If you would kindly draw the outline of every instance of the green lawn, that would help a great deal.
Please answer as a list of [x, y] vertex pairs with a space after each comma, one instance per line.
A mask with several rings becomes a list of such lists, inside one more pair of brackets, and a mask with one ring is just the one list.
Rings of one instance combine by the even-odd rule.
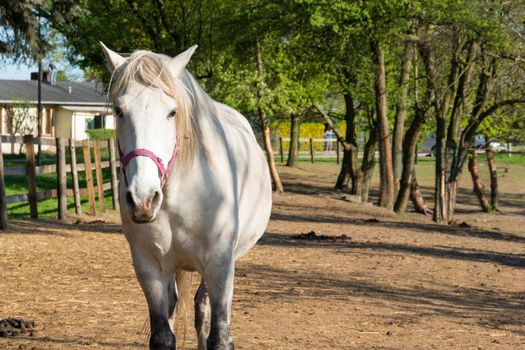
[[[28, 189], [27, 176], [5, 176], [6, 191], [6, 195], [27, 193]], [[58, 214], [58, 198], [53, 198], [38, 202], [38, 209], [39, 217], [46, 218], [56, 218]], [[48, 173], [46, 174], [37, 175], [37, 191], [40, 191], [57, 188], [57, 173]], [[7, 208], [9, 218], [18, 218], [29, 217], [29, 202], [10, 203]], [[25, 167], [26, 164], [24, 156], [4, 155], [4, 162], [5, 166], [14, 167]], [[79, 188], [85, 188], [87, 185], [84, 171], [78, 171]], [[52, 155], [42, 154], [42, 164], [55, 164], [55, 157]], [[112, 208], [111, 190], [107, 190], [104, 194], [106, 208]], [[103, 182], [107, 183], [111, 181], [111, 176], [109, 167], [102, 170]], [[89, 208], [87, 196], [81, 196], [82, 212], [88, 212]], [[72, 196], [68, 196], [68, 212], [74, 215], [74, 200]], [[68, 172], [67, 177], [67, 188], [72, 190], [73, 186], [72, 174]], [[83, 163], [83, 156], [81, 149], [77, 148], [77, 164]], [[101, 153], [102, 160], [108, 160], [109, 158], [107, 150], [103, 149]], [[94, 167], [94, 163], [92, 160], [92, 169], [96, 192], [96, 177]], [[70, 164], [70, 158], [68, 155], [66, 163]], [[98, 209], [98, 197], [96, 199], [97, 211]]]
[[[496, 154], [496, 162], [498, 167], [502, 172], [504, 167], [512, 167], [512, 171], [503, 175], [508, 178], [520, 177], [525, 171], [525, 154]], [[418, 161], [417, 172], [419, 183], [424, 186], [433, 186], [435, 157], [420, 157]], [[23, 176], [5, 176], [6, 195], [25, 193], [28, 191], [27, 178]], [[39, 216], [45, 218], [57, 218], [58, 200], [56, 198], [39, 201], [38, 206]], [[8, 204], [8, 217], [13, 218], [29, 217], [29, 206], [28, 202]], [[56, 173], [37, 175], [37, 191], [56, 188], [57, 184]], [[25, 167], [25, 156], [5, 155], [4, 160], [5, 165], [11, 167]], [[320, 151], [315, 157], [315, 162], [320, 164], [333, 165], [334, 169], [338, 169], [335, 156], [327, 156]], [[478, 159], [482, 180], [488, 184], [488, 174], [485, 154], [479, 154]], [[56, 158], [52, 155], [42, 154], [42, 164], [54, 164]], [[107, 190], [105, 194], [105, 207], [110, 209], [112, 205], [111, 196], [111, 191]], [[81, 171], [79, 175], [79, 187], [86, 188], [85, 172]], [[103, 171], [104, 183], [110, 182], [110, 169], [106, 167]], [[88, 198], [83, 196], [81, 200], [83, 213], [88, 211]], [[72, 197], [68, 197], [68, 211], [74, 214], [74, 202]], [[83, 155], [81, 149], [77, 147], [77, 164], [83, 163]], [[298, 160], [302, 163], [310, 163], [310, 156], [302, 154]], [[72, 175], [68, 172], [67, 181], [67, 188], [72, 189]], [[107, 149], [101, 149], [102, 160], [109, 160]], [[276, 154], [276, 162], [280, 165], [280, 156]], [[96, 182], [95, 170], [93, 166], [93, 176]], [[463, 177], [469, 176], [465, 169]], [[379, 173], [376, 168], [375, 177]], [[67, 160], [69, 165], [70, 160], [68, 155]]]

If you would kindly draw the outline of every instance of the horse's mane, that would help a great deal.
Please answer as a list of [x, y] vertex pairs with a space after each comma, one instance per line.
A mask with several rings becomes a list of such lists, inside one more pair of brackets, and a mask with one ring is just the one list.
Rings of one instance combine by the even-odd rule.
[[[149, 51], [136, 51], [128, 58], [126, 63], [118, 67], [114, 72], [110, 86], [110, 96], [114, 104], [120, 92], [125, 90], [129, 83], [135, 81], [149, 88], [157, 89], [161, 91], [174, 99], [177, 105], [177, 114], [175, 118], [177, 137], [178, 152], [176, 162], [177, 167], [180, 170], [186, 168], [193, 158], [196, 146], [196, 130], [192, 116], [192, 110], [194, 109], [195, 99], [182, 80], [173, 77], [168, 67], [169, 57], [153, 53]], [[189, 74], [184, 70], [181, 75]]]

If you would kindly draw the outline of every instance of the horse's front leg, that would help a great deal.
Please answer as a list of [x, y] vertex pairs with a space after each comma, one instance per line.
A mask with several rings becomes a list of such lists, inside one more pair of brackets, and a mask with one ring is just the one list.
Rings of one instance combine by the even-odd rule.
[[229, 257], [224, 259], [217, 259], [217, 261], [210, 261], [202, 275], [206, 284], [211, 308], [211, 319], [207, 344], [207, 350], [233, 350], [234, 346], [230, 331], [230, 321], [233, 292], [234, 278], [234, 264], [233, 257]]
[[132, 251], [133, 263], [137, 277], [145, 295], [147, 302], [149, 311], [151, 335], [150, 336], [149, 346], [151, 350], [174, 350], [176, 345], [176, 340], [169, 323], [170, 313], [175, 308], [175, 302], [173, 298], [174, 283], [173, 276], [166, 276], [162, 274], [158, 266], [138, 253]]

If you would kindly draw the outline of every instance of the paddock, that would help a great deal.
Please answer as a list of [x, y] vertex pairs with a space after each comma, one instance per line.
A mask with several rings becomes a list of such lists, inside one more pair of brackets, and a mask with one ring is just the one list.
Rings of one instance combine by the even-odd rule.
[[[275, 196], [272, 217], [266, 233], [256, 246], [237, 263], [232, 322], [232, 333], [237, 349], [515, 349], [525, 347], [525, 189], [514, 169], [501, 183], [502, 214], [481, 214], [467, 180], [459, 192], [457, 226], [436, 225], [427, 217], [411, 213], [399, 216], [372, 205], [351, 202], [341, 193], [331, 189], [338, 168], [335, 164], [301, 163], [298, 169], [280, 168], [287, 193]], [[16, 317], [35, 321], [35, 334], [0, 339], [0, 349], [147, 349], [147, 310], [143, 294], [134, 275], [127, 243], [121, 231], [117, 213], [110, 212], [101, 217], [71, 218], [65, 222], [50, 220], [12, 220], [8, 231], [0, 232], [0, 319]], [[196, 349], [195, 335], [189, 327], [185, 348]]]

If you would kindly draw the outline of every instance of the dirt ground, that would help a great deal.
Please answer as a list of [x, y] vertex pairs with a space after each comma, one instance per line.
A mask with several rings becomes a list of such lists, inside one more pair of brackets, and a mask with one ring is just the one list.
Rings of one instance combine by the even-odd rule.
[[[342, 194], [331, 190], [337, 169], [335, 165], [301, 164], [298, 170], [281, 169], [287, 193], [275, 196], [272, 218], [266, 233], [256, 247], [237, 263], [232, 329], [236, 349], [525, 349], [525, 183], [521, 178], [501, 182], [503, 214], [480, 214], [468, 183], [460, 190], [457, 226], [436, 225], [427, 217], [411, 213], [399, 216], [369, 204], [350, 203]], [[145, 300], [133, 272], [128, 248], [115, 215], [108, 214], [102, 221], [88, 218], [81, 222], [32, 221], [24, 220], [13, 222], [9, 231], [0, 233], [0, 318], [17, 317], [36, 322], [36, 331], [33, 337], [0, 338], [0, 349], [144, 349], [147, 342], [147, 314]], [[311, 232], [326, 239], [295, 239], [298, 235]], [[195, 349], [194, 334], [189, 333], [185, 348]]]

